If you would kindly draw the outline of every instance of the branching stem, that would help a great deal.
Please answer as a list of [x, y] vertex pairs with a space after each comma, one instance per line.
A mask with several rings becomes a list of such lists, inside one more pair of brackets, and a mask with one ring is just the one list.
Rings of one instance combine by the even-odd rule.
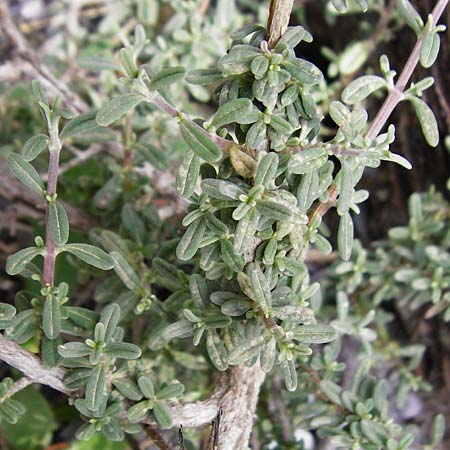
[[[421, 48], [423, 44], [424, 37], [424, 33], [420, 33], [414, 48], [409, 57], [393, 88], [376, 115], [366, 135], [369, 140], [375, 139], [387, 122], [393, 111], [403, 97], [403, 93], [419, 61]], [[322, 216], [334, 205], [337, 199], [337, 192], [335, 187], [331, 185], [329, 192], [328, 201], [324, 203], [320, 203], [313, 212], [310, 217], [309, 223], [318, 215]], [[433, 27], [435, 26], [442, 15], [449, 1], [450, 0], [438, 0], [431, 14]]]

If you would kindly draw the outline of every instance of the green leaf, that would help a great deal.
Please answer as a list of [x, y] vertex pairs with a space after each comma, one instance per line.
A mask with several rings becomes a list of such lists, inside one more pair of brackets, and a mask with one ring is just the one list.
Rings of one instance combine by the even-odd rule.
[[285, 58], [281, 63], [294, 79], [299, 82], [306, 85], [314, 85], [319, 83], [323, 80], [323, 75], [320, 70], [313, 64], [303, 59], [297, 58]]
[[409, 27], [413, 29], [416, 34], [420, 33], [424, 25], [423, 21], [419, 14], [411, 3], [407, 0], [397, 0], [396, 5], [398, 11], [402, 19], [406, 22]]
[[186, 119], [181, 121], [179, 125], [181, 134], [184, 140], [191, 150], [204, 160], [210, 162], [218, 161], [222, 155], [222, 150], [217, 144], [213, 142], [207, 132], [200, 127], [189, 120]]
[[124, 256], [117, 252], [113, 250], [109, 255], [114, 262], [114, 270], [119, 277], [127, 288], [131, 290], [136, 290], [140, 287], [140, 282], [139, 277], [127, 261]]
[[274, 187], [274, 182], [277, 174], [279, 159], [276, 153], [271, 152], [265, 155], [259, 162], [254, 180], [254, 184], [256, 185], [260, 184], [266, 187], [270, 188]]
[[87, 133], [96, 130], [99, 126], [96, 121], [96, 111], [90, 111], [90, 112], [79, 115], [71, 119], [66, 123], [59, 136], [61, 140], [65, 140], [74, 136], [78, 134]]
[[271, 306], [272, 298], [267, 279], [264, 274], [261, 270], [258, 263], [250, 263], [248, 267], [251, 286], [254, 294], [255, 300], [263, 310], [267, 317], [271, 310]]
[[306, 307], [294, 305], [287, 305], [283, 306], [273, 307], [272, 311], [274, 316], [282, 320], [290, 322], [311, 322], [314, 318], [314, 313], [312, 309]]
[[220, 200], [238, 200], [241, 195], [245, 195], [245, 191], [234, 183], [224, 180], [209, 178], [205, 178], [207, 179], [203, 179], [201, 183], [202, 191], [212, 198]]
[[44, 134], [37, 134], [26, 141], [21, 151], [21, 155], [25, 161], [29, 162], [33, 160], [48, 146], [49, 140], [48, 136]]
[[293, 155], [292, 156], [289, 161], [288, 164], [289, 171], [295, 174], [304, 174], [318, 169], [326, 163], [328, 159], [328, 154], [327, 150], [323, 147], [314, 147], [303, 150], [301, 150]]
[[225, 125], [237, 122], [240, 123], [241, 118], [247, 114], [252, 110], [253, 104], [249, 99], [245, 98], [238, 99], [232, 100], [220, 106], [219, 108], [212, 118], [210, 122], [214, 127], [219, 128]]
[[383, 87], [387, 87], [387, 82], [382, 78], [378, 76], [370, 75], [362, 76], [351, 82], [346, 86], [342, 93], [342, 99], [345, 103], [350, 104], [354, 104], [363, 100], [375, 91]]
[[82, 327], [88, 330], [93, 331], [94, 328], [99, 316], [96, 312], [86, 308], [67, 306], [63, 306], [67, 314], [69, 319], [77, 325]]
[[432, 428], [431, 437], [431, 445], [434, 446], [438, 445], [442, 440], [444, 436], [445, 432], [445, 418], [443, 414], [438, 414], [434, 419]]
[[263, 142], [266, 137], [267, 127], [264, 121], [260, 119], [255, 122], [248, 130], [246, 134], [246, 145], [251, 148], [255, 149], [259, 147]]
[[160, 402], [155, 402], [154, 406], [153, 407], [153, 413], [159, 425], [162, 429], [167, 429], [171, 427], [172, 425], [172, 419], [168, 410], [164, 403]]
[[68, 244], [61, 248], [61, 251], [65, 251], [70, 253], [77, 257], [88, 264], [100, 269], [105, 270], [111, 270], [114, 266], [114, 262], [108, 254], [102, 250], [94, 246], [88, 244], [78, 243], [76, 244]]
[[151, 399], [155, 396], [155, 392], [153, 384], [150, 378], [146, 376], [140, 376], [138, 379], [138, 385], [141, 391], [146, 398]]
[[221, 307], [221, 312], [227, 316], [236, 317], [244, 315], [247, 311], [251, 309], [251, 302], [245, 298], [239, 299], [241, 298], [234, 298], [236, 299], [231, 299], [224, 302]]
[[158, 90], [162, 88], [165, 88], [171, 84], [173, 84], [183, 79], [186, 73], [184, 67], [180, 66], [175, 66], [177, 67], [172, 67], [164, 69], [151, 76], [151, 81], [149, 87], [150, 89], [154, 89]]
[[192, 71], [188, 73], [186, 77], [186, 81], [191, 84], [198, 85], [206, 85], [214, 83], [221, 80], [223, 77], [222, 72], [218, 70], [213, 68], [214, 69], [201, 69]]
[[328, 325], [322, 324], [311, 324], [309, 325], [303, 325], [296, 328], [293, 330], [294, 339], [300, 342], [310, 344], [320, 344], [329, 342], [333, 341], [336, 337], [336, 332], [334, 328]]
[[257, 337], [245, 340], [238, 343], [228, 355], [228, 360], [229, 364], [236, 365], [241, 364], [259, 354], [261, 350], [264, 343], [264, 336], [257, 336]]
[[62, 343], [61, 336], [54, 339], [50, 339], [45, 336], [43, 336], [41, 344], [41, 355], [44, 367], [52, 368], [53, 367], [57, 367], [62, 362], [62, 357], [59, 355], [58, 348]]
[[378, 446], [384, 447], [388, 438], [387, 432], [383, 426], [383, 425], [372, 420], [366, 419], [360, 420], [361, 429], [362, 433], [369, 441]]
[[96, 115], [96, 121], [98, 125], [103, 126], [107, 126], [124, 116], [127, 112], [131, 110], [146, 99], [142, 94], [134, 93], [128, 93], [116, 97], [111, 100], [107, 103], [101, 108], [99, 110]]
[[142, 352], [138, 346], [131, 343], [117, 342], [109, 343], [106, 349], [107, 354], [115, 358], [121, 359], [132, 360], [137, 359], [141, 356]]
[[37, 255], [42, 255], [44, 250], [42, 248], [34, 247], [28, 247], [17, 252], [11, 255], [7, 258], [6, 271], [9, 275], [16, 275], [22, 272], [26, 268], [27, 264], [31, 262]]
[[287, 220], [291, 217], [292, 213], [292, 208], [282, 203], [276, 201], [270, 200], [257, 200], [257, 207], [262, 216], [273, 219], [282, 221]]
[[349, 260], [351, 256], [353, 245], [353, 237], [354, 233], [353, 226], [353, 221], [348, 211], [341, 216], [339, 225], [338, 234], [338, 245], [340, 257], [344, 260]]
[[261, 50], [255, 47], [249, 45], [241, 44], [232, 47], [229, 53], [222, 57], [219, 61], [218, 66], [225, 76], [232, 75], [236, 75], [244, 73], [250, 70], [250, 65], [252, 60], [257, 56], [261, 54]]
[[178, 382], [173, 382], [164, 387], [158, 392], [157, 397], [160, 400], [166, 400], [178, 397], [182, 395], [185, 389], [184, 385]]
[[104, 328], [104, 339], [103, 339], [106, 343], [110, 342], [116, 330], [120, 320], [120, 306], [115, 303], [111, 303], [104, 308], [101, 314], [99, 323], [103, 324]]
[[234, 40], [241, 40], [253, 33], [260, 30], [264, 30], [262, 26], [257, 24], [250, 24], [242, 27], [230, 33], [230, 38]]
[[192, 151], [188, 151], [184, 157], [182, 162], [178, 169], [175, 182], [175, 186], [177, 193], [183, 197], [187, 198], [192, 196], [194, 192], [200, 171], [200, 158], [197, 154]]
[[295, 367], [295, 359], [293, 358], [289, 360], [283, 360], [281, 363], [280, 362], [284, 377], [285, 385], [288, 391], [296, 391], [298, 383], [297, 378], [297, 373]]
[[228, 367], [227, 357], [227, 353], [223, 342], [215, 330], [209, 329], [207, 332], [206, 346], [208, 354], [213, 364], [217, 370], [221, 371], [225, 371]]
[[70, 370], [65, 372], [63, 381], [66, 387], [72, 389], [84, 388], [91, 372], [90, 368], [85, 367], [83, 368], [78, 368]]
[[66, 244], [69, 236], [69, 223], [67, 214], [64, 208], [61, 203], [57, 202], [51, 202], [48, 206], [49, 220], [50, 230], [52, 237], [54, 241], [57, 246], [62, 246]]
[[24, 157], [16, 153], [11, 153], [8, 157], [7, 163], [9, 168], [15, 177], [19, 179], [23, 184], [32, 190], [40, 195], [42, 195], [44, 191], [44, 184], [41, 178], [38, 173], [32, 165], [24, 159]]
[[269, 67], [270, 60], [265, 56], [263, 55], [259, 55], [251, 61], [250, 68], [251, 72], [255, 75], [255, 80], [260, 80], [266, 73]]
[[142, 400], [143, 396], [141, 392], [136, 383], [131, 380], [127, 378], [121, 378], [119, 379], [114, 379], [112, 382], [115, 388], [126, 398], [130, 400], [137, 401]]
[[128, 419], [132, 422], [137, 422], [145, 416], [150, 408], [149, 401], [145, 400], [138, 403], [137, 403], [128, 409], [127, 414]]
[[428, 105], [422, 100], [416, 97], [411, 97], [407, 99], [412, 103], [418, 118], [422, 131], [427, 142], [430, 146], [435, 147], [439, 144], [439, 132], [437, 122], [435, 117], [432, 111]]
[[233, 243], [227, 239], [223, 239], [221, 242], [221, 255], [225, 263], [229, 268], [235, 272], [239, 272], [243, 270], [245, 263], [245, 258], [241, 255], [237, 255], [234, 250]]
[[92, 371], [87, 383], [86, 388], [85, 396], [88, 408], [93, 411], [99, 408], [104, 399], [107, 394], [107, 390], [105, 369], [103, 364], [98, 364]]
[[207, 285], [202, 275], [197, 274], [193, 274], [189, 280], [189, 289], [194, 303], [197, 308], [201, 310], [207, 306], [209, 302], [209, 293]]
[[256, 232], [258, 223], [260, 216], [259, 212], [255, 208], [251, 208], [245, 216], [241, 219], [240, 219], [236, 228], [234, 239], [234, 251], [239, 255], [244, 254], [246, 250], [252, 243], [252, 241]]
[[347, 160], [341, 160], [342, 167], [340, 173], [339, 171], [340, 176], [339, 189], [339, 195], [337, 203], [337, 211], [339, 215], [345, 214], [349, 209], [351, 204], [353, 193], [354, 182], [353, 181], [353, 170]]
[[121, 217], [122, 223], [124, 227], [132, 238], [141, 244], [145, 240], [146, 232], [145, 225], [142, 219], [141, 219], [132, 205], [128, 203], [123, 205], [121, 212]]
[[92, 349], [82, 342], [68, 342], [58, 347], [58, 351], [61, 356], [65, 358], [78, 358], [88, 356], [91, 350]]
[[440, 46], [440, 37], [437, 31], [432, 28], [427, 23], [427, 30], [423, 39], [422, 44], [420, 51], [420, 63], [424, 68], [428, 68], [432, 66], [436, 60], [439, 52]]
[[177, 247], [176, 252], [177, 257], [182, 260], [188, 260], [194, 257], [200, 245], [204, 235], [206, 227], [206, 219], [203, 217], [191, 223], [185, 232]]
[[265, 344], [261, 351], [260, 357], [261, 367], [264, 372], [267, 373], [271, 371], [274, 365], [276, 356], [276, 340], [273, 336], [269, 342]]
[[190, 321], [186, 320], [180, 320], [182, 321], [175, 322], [167, 326], [162, 332], [162, 337], [168, 341], [175, 338], [183, 338], [188, 337], [193, 335], [194, 329], [194, 325]]
[[58, 337], [60, 333], [61, 329], [61, 310], [59, 301], [55, 295], [50, 295], [45, 301], [44, 305], [43, 314], [43, 320], [42, 324], [44, 333], [48, 339], [54, 339]]
[[0, 320], [6, 320], [11, 319], [15, 316], [16, 312], [16, 308], [12, 305], [7, 303], [0, 302]]
[[274, 115], [273, 114], [270, 118], [270, 125], [273, 129], [279, 133], [287, 135], [289, 135], [294, 131], [292, 127], [289, 122], [281, 117]]

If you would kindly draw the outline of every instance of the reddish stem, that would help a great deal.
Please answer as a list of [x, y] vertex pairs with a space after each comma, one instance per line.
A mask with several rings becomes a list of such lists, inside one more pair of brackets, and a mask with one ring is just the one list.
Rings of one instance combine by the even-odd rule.
[[[51, 234], [49, 219], [49, 201], [47, 198], [46, 211], [46, 240], [45, 238], [46, 251], [44, 257], [44, 265], [42, 282], [43, 286], [54, 285], [54, 277], [56, 254], [56, 250], [55, 243]], [[56, 193], [58, 177], [59, 158], [61, 147], [61, 143], [58, 137], [57, 131], [50, 131], [49, 162], [47, 186], [46, 194], [50, 197], [54, 196]]]

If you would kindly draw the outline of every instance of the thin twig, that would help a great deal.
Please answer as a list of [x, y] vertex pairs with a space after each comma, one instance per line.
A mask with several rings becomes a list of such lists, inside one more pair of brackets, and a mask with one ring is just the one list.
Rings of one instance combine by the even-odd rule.
[[18, 392], [22, 390], [32, 384], [33, 384], [33, 381], [29, 378], [25, 376], [20, 379], [14, 383], [10, 389], [7, 392], [0, 400], [2, 400], [0, 402], [4, 402], [6, 400], [10, 398]]
[[267, 26], [268, 30], [268, 35], [267, 39], [269, 48], [273, 48], [284, 33], [288, 27], [291, 13], [293, 6], [294, 0], [271, 0], [269, 10], [269, 17]]
[[151, 439], [156, 446], [161, 450], [173, 450], [165, 440], [162, 436], [157, 428], [150, 425], [146, 425], [145, 427], [144, 425], [144, 431]]
[[[376, 138], [388, 120], [396, 106], [403, 98], [403, 93], [419, 61], [420, 53], [425, 34], [421, 33], [418, 38], [416, 44], [411, 53], [397, 81], [382, 105], [375, 117], [366, 135], [371, 142]], [[336, 202], [338, 196], [335, 186], [331, 186], [328, 191], [328, 201], [324, 203], [319, 204], [310, 216], [309, 220], [310, 224], [314, 218], [318, 216], [323, 216]], [[443, 13], [449, 1], [450, 0], [439, 0], [431, 13], [433, 26], [435, 26]]]

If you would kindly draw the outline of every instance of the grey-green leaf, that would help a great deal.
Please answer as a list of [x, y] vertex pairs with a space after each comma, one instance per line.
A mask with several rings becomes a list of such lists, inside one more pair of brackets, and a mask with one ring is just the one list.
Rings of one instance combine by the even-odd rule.
[[58, 300], [55, 295], [50, 295], [45, 301], [44, 305], [42, 326], [45, 334], [48, 339], [54, 339], [58, 337], [60, 333], [61, 329], [61, 313], [60, 304]]
[[311, 324], [309, 325], [305, 325], [295, 328], [294, 333], [294, 338], [300, 342], [310, 344], [320, 344], [329, 342], [333, 341], [336, 337], [336, 332], [334, 328], [328, 325], [322, 324]]
[[411, 3], [407, 0], [397, 0], [396, 5], [398, 11], [403, 20], [408, 24], [408, 26], [412, 28], [416, 34], [420, 33], [424, 25], [423, 21], [419, 14]]
[[367, 75], [358, 78], [348, 84], [345, 88], [342, 93], [342, 99], [345, 103], [350, 104], [354, 104], [363, 100], [371, 94], [377, 90], [383, 87], [387, 86], [387, 82], [382, 78], [378, 76], [371, 75]]
[[67, 214], [64, 208], [61, 203], [57, 202], [51, 202], [48, 207], [49, 218], [50, 232], [54, 241], [57, 246], [62, 246], [66, 244], [69, 237], [69, 223]]
[[204, 235], [206, 227], [206, 219], [202, 217], [192, 223], [191, 223], [185, 232], [177, 247], [176, 252], [178, 258], [182, 260], [188, 260], [192, 258], [196, 253], [199, 247]]
[[304, 174], [316, 170], [321, 167], [326, 163], [328, 159], [328, 155], [327, 150], [323, 147], [315, 147], [302, 150], [300, 150], [291, 157], [288, 164], [289, 171], [295, 174]]
[[61, 250], [66, 251], [72, 254], [88, 264], [100, 269], [105, 270], [111, 270], [114, 266], [114, 262], [108, 254], [102, 250], [94, 246], [88, 244], [79, 243], [75, 244], [68, 244], [64, 246]]
[[214, 162], [220, 159], [222, 151], [218, 145], [212, 141], [211, 137], [201, 127], [187, 119], [180, 122], [180, 131], [182, 136], [189, 148], [201, 158], [209, 162]]
[[138, 276], [123, 255], [115, 251], [114, 251], [109, 254], [114, 262], [114, 270], [119, 277], [127, 288], [131, 290], [135, 290], [139, 288], [140, 284], [140, 281]]
[[9, 275], [16, 275], [20, 273], [25, 269], [26, 265], [32, 261], [35, 257], [43, 253], [43, 249], [35, 247], [31, 247], [20, 250], [7, 258], [6, 271]]
[[164, 69], [151, 76], [150, 89], [155, 89], [157, 90], [168, 86], [182, 80], [186, 74], [184, 67], [180, 66], [177, 66]]
[[187, 198], [191, 196], [194, 192], [199, 174], [200, 170], [200, 158], [197, 154], [192, 151], [188, 151], [184, 157], [182, 162], [178, 169], [175, 182], [175, 186], [177, 193], [183, 197]]
[[252, 102], [248, 99], [244, 98], [240, 98], [228, 102], [219, 107], [219, 108], [211, 120], [211, 124], [215, 127], [218, 128], [231, 123], [235, 122], [240, 123], [240, 119], [252, 110]]
[[163, 402], [157, 402], [154, 404], [153, 411], [154, 415], [159, 425], [162, 429], [167, 429], [171, 427], [172, 423], [172, 419], [169, 412], [167, 408]]
[[74, 136], [78, 134], [87, 133], [97, 129], [99, 126], [96, 120], [97, 111], [90, 111], [90, 112], [82, 114], [71, 119], [66, 123], [64, 127], [60, 133], [60, 139], [64, 140]]
[[353, 244], [353, 239], [354, 231], [353, 222], [349, 212], [345, 212], [341, 217], [338, 232], [338, 245], [340, 257], [344, 260], [349, 260], [351, 256]]
[[37, 134], [26, 141], [21, 151], [21, 154], [25, 161], [29, 162], [33, 160], [48, 146], [49, 140], [48, 136], [44, 134]]
[[427, 104], [422, 100], [416, 97], [409, 98], [414, 108], [420, 123], [421, 128], [425, 138], [429, 145], [433, 147], [437, 146], [439, 142], [439, 132], [437, 122], [433, 112]]
[[104, 365], [100, 364], [94, 368], [87, 382], [85, 396], [88, 408], [93, 411], [97, 409], [103, 401], [105, 396], [107, 395], [106, 390], [106, 378]]
[[96, 120], [97, 124], [103, 126], [107, 126], [111, 124], [122, 117], [128, 112], [134, 108], [139, 104], [145, 100], [145, 98], [142, 94], [134, 93], [128, 93], [115, 97], [107, 103], [97, 112], [96, 116]]
[[7, 163], [9, 168], [14, 175], [16, 177], [26, 186], [38, 194], [42, 195], [44, 191], [44, 184], [41, 178], [38, 173], [32, 165], [24, 159], [24, 157], [16, 153], [11, 153], [8, 157]]

